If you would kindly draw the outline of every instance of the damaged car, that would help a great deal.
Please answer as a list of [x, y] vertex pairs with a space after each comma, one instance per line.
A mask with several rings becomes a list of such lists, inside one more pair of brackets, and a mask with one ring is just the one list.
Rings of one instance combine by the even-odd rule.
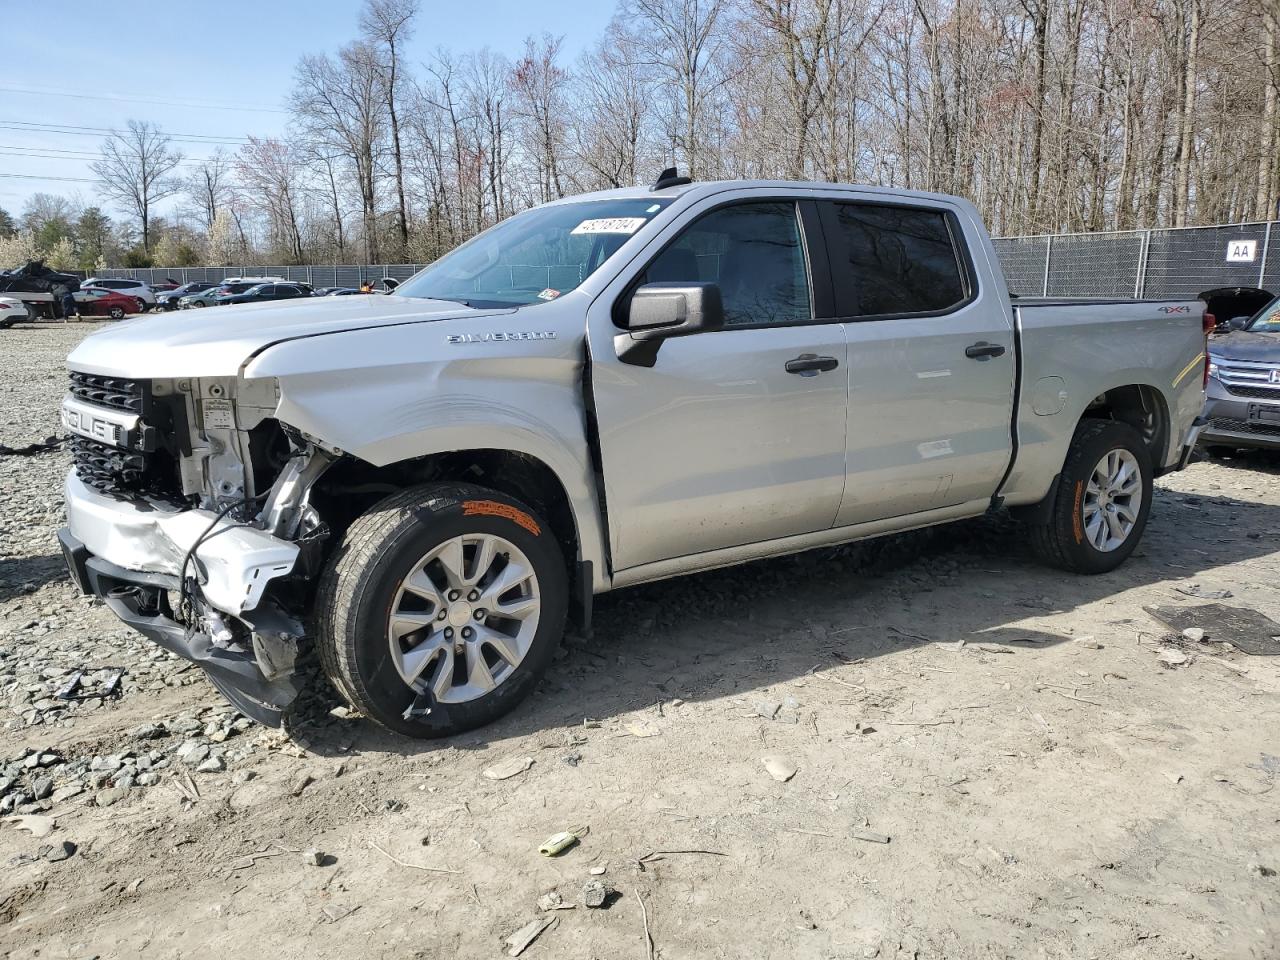
[[1151, 507], [1153, 478], [1186, 465], [1202, 425], [1207, 332], [1214, 324], [1200, 301], [1012, 300], [977, 209], [960, 198], [895, 189], [758, 181], [695, 183], [668, 169], [654, 185], [561, 199], [509, 218], [443, 257], [385, 296], [307, 298], [230, 306], [202, 325], [171, 315], [130, 322], [86, 337], [68, 358], [69, 388], [60, 412], [72, 453], [61, 542], [73, 578], [130, 626], [204, 669], [212, 683], [249, 717], [275, 725], [298, 696], [305, 659], [314, 655], [338, 692], [362, 715], [408, 737], [462, 732], [505, 715], [536, 687], [569, 624], [589, 631], [593, 596], [634, 584], [1011, 509], [1028, 523], [1038, 555], [1057, 568], [1088, 575], [1114, 570], [1139, 544]]

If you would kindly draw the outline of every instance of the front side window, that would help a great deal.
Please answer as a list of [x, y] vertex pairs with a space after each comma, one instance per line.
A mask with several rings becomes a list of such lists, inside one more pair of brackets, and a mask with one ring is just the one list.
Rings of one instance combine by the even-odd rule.
[[399, 286], [391, 295], [456, 301], [478, 308], [518, 307], [554, 300], [576, 288], [670, 203], [670, 199], [626, 198], [547, 205], [509, 218], [467, 242]]
[[838, 314], [853, 317], [933, 313], [957, 306], [968, 298], [966, 275], [944, 213], [937, 210], [868, 204], [836, 203], [833, 210], [837, 236], [828, 238], [832, 246], [832, 270], [838, 277], [839, 271], [848, 269], [848, 283], [838, 284]]
[[641, 282], [714, 282], [720, 287], [727, 326], [795, 323], [813, 318], [805, 253], [795, 203], [781, 201], [734, 204], [708, 213], [693, 223], [649, 265]]

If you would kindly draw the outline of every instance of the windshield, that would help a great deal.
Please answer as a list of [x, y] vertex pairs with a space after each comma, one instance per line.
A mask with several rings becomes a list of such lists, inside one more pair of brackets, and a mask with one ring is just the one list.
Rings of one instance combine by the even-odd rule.
[[628, 198], [552, 205], [536, 208], [503, 221], [446, 255], [401, 285], [393, 295], [458, 301], [477, 308], [515, 307], [553, 300], [576, 288], [622, 246], [626, 241], [672, 201], [668, 199]]
[[1252, 332], [1269, 333], [1280, 333], [1280, 296], [1260, 312], [1249, 325], [1246, 329]]

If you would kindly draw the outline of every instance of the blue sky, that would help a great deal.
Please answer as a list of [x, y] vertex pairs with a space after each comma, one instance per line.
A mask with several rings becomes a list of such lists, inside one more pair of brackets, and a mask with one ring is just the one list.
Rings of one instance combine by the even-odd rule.
[[[95, 201], [93, 184], [74, 180], [93, 177], [88, 165], [103, 136], [93, 128], [121, 127], [129, 118], [152, 121], [172, 134], [198, 135], [204, 142], [176, 144], [187, 157], [208, 157], [215, 139], [280, 134], [287, 119], [281, 109], [291, 87], [293, 66], [301, 55], [334, 50], [357, 37], [360, 0], [205, 0], [49, 0], [4, 4], [4, 65], [0, 82], [0, 206], [17, 216], [33, 192], [76, 194], [85, 202]], [[484, 47], [512, 56], [522, 51], [525, 37], [546, 32], [564, 37], [563, 54], [567, 64], [599, 38], [615, 10], [614, 0], [425, 0], [408, 56], [417, 63], [442, 46], [459, 53]], [[32, 131], [31, 124], [68, 128], [62, 133]]]

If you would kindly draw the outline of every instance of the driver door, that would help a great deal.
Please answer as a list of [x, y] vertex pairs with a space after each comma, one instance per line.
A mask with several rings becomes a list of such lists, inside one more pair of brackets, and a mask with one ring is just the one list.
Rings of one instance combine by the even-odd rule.
[[[590, 314], [591, 386], [600, 440], [613, 571], [826, 529], [833, 524], [844, 484], [847, 393], [845, 333], [841, 323], [814, 321], [831, 313], [830, 284], [815, 214], [804, 202], [772, 197], [728, 202], [712, 197], [654, 238], [635, 266], [594, 301]], [[620, 361], [613, 340], [635, 287], [657, 281], [718, 283], [725, 308], [725, 328], [662, 342], [652, 368]], [[822, 359], [823, 369], [792, 363], [805, 355]]]

